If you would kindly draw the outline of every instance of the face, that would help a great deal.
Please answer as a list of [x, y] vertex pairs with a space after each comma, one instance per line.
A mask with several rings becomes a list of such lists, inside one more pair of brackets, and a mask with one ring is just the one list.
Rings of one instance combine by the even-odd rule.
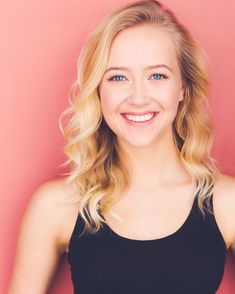
[[126, 146], [130, 146], [143, 147], [152, 144], [157, 144], [162, 138], [169, 139], [172, 131], [171, 126], [177, 112], [179, 102], [183, 99], [183, 91], [179, 66], [177, 62], [176, 54], [173, 42], [169, 34], [153, 26], [146, 25], [140, 27], [128, 28], [117, 35], [112, 44], [105, 73], [103, 76], [99, 86], [100, 99], [102, 112], [105, 120], [108, 125], [117, 136], [118, 141]]

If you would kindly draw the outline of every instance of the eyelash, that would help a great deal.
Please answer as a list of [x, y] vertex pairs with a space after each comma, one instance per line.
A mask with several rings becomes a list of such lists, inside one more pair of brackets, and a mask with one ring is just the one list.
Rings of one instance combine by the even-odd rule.
[[[122, 77], [126, 78], [122, 75], [114, 75], [107, 80], [109, 81], [118, 82], [122, 82], [122, 80], [118, 80], [120, 81], [116, 80], [112, 80], [116, 77]], [[163, 79], [167, 79], [168, 77], [164, 74], [155, 73], [150, 76], [151, 77], [155, 75], [159, 75], [163, 77]], [[161, 79], [155, 79], [158, 80], [163, 80]]]

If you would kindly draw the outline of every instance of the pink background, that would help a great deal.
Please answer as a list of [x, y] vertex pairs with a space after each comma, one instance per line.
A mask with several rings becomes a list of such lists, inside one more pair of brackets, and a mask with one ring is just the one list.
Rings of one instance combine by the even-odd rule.
[[[0, 154], [1, 170], [1, 204], [0, 208], [1, 226], [0, 230], [2, 237], [0, 255], [1, 265], [0, 272], [1, 286], [0, 293], [6, 293], [15, 252], [17, 233], [22, 216], [33, 191], [42, 183], [50, 179], [59, 177], [59, 173], [65, 171], [58, 166], [64, 161], [62, 149], [64, 143], [58, 127], [58, 119], [59, 115], [67, 105], [67, 97], [70, 86], [76, 77], [76, 60], [87, 33], [96, 25], [105, 13], [127, 1], [101, 0], [97, 1], [91, 0], [81, 1], [23, 0], [1, 0], [0, 5], [0, 31], [1, 41], [0, 62], [1, 66], [0, 79], [0, 97], [1, 101], [0, 114], [1, 150]], [[212, 85], [209, 98], [211, 103], [216, 126], [213, 154], [218, 161], [223, 172], [235, 176], [235, 135], [234, 131], [235, 119], [234, 113], [235, 101], [235, 82], [234, 78], [235, 66], [235, 32], [234, 27], [235, 0], [163, 0], [178, 16], [181, 21], [190, 29], [200, 45], [206, 52], [210, 60], [210, 70]], [[72, 293], [69, 268], [65, 257], [61, 262], [49, 293]], [[228, 255], [224, 278], [218, 293], [235, 294], [235, 282], [231, 282], [235, 273], [231, 261], [232, 256]]]

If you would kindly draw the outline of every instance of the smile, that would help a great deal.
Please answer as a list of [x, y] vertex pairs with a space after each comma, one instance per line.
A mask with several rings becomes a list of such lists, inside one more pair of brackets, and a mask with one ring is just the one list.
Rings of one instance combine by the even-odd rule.
[[148, 112], [150, 113], [140, 114], [142, 115], [133, 114], [123, 113], [121, 114], [125, 121], [132, 125], [139, 125], [143, 126], [147, 125], [152, 122], [155, 117], [157, 116], [158, 112]]
[[128, 120], [134, 121], [137, 122], [147, 121], [151, 119], [152, 117], [153, 119], [154, 114], [152, 114], [148, 113], [150, 114], [140, 115], [130, 115], [124, 114]]

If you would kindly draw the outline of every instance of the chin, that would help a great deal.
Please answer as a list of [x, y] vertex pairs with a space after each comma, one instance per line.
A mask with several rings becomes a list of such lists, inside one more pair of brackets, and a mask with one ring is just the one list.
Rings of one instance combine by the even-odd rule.
[[156, 138], [153, 140], [148, 140], [150, 139], [146, 140], [139, 140], [141, 139], [139, 135], [139, 138], [135, 140], [134, 137], [131, 141], [131, 136], [127, 137], [129, 138], [121, 138], [120, 141], [122, 143], [124, 143], [124, 145], [128, 145], [129, 147], [142, 148], [150, 146], [154, 144], [155, 141], [156, 143]]

